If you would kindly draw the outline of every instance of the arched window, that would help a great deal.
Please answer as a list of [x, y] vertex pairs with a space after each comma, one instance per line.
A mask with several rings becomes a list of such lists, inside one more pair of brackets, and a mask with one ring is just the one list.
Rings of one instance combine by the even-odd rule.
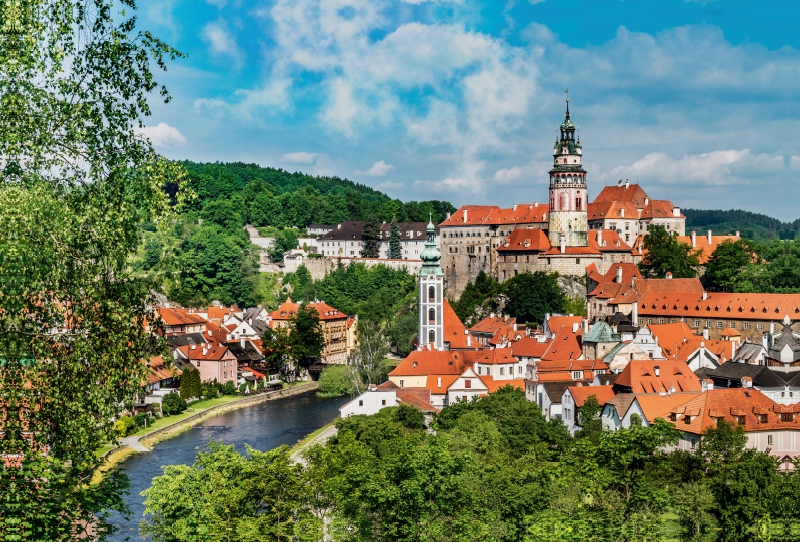
[[430, 308], [428, 312], [429, 314], [429, 323], [435, 323], [436, 317], [435, 309], [431, 308]]
[[430, 286], [428, 290], [428, 293], [429, 301], [435, 301], [435, 288], [434, 286]]
[[433, 330], [429, 330], [428, 338], [428, 342], [431, 343], [435, 342], [435, 331]]

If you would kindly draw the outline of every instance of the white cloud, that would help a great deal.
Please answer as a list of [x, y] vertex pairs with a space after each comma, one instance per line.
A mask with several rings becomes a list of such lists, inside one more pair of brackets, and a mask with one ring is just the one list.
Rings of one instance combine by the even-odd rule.
[[220, 19], [215, 22], [209, 23], [203, 28], [202, 35], [203, 39], [211, 49], [212, 54], [231, 58], [237, 67], [242, 64], [244, 57], [244, 51], [238, 46], [234, 34], [229, 30], [226, 20]]
[[494, 180], [503, 183], [507, 183], [518, 179], [522, 177], [522, 169], [517, 166], [511, 168], [498, 170], [493, 176]]
[[395, 165], [387, 164], [383, 161], [379, 161], [372, 164], [372, 165], [368, 170], [364, 171], [357, 170], [355, 174], [374, 177], [378, 177], [385, 176], [390, 172], [395, 170]]
[[312, 164], [316, 162], [318, 156], [316, 153], [300, 152], [284, 154], [281, 159], [282, 162], [293, 164]]
[[377, 186], [379, 188], [386, 191], [399, 190], [405, 187], [405, 184], [401, 182], [385, 181]]
[[148, 138], [153, 146], [157, 148], [168, 149], [184, 146], [186, 142], [185, 136], [176, 128], [169, 125], [164, 122], [160, 122], [155, 126], [136, 128], [136, 132], [143, 135]]

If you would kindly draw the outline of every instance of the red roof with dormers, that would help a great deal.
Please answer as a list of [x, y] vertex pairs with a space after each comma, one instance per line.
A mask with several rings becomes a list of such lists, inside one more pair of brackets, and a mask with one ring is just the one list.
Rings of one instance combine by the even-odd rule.
[[500, 329], [509, 323], [516, 323], [516, 318], [509, 318], [502, 315], [496, 315], [494, 316], [489, 316], [483, 319], [468, 329], [472, 332], [479, 333], [489, 333], [493, 334]]
[[308, 303], [307, 307], [313, 307], [317, 312], [321, 321], [345, 319], [349, 317], [337, 309], [321, 301], [314, 302]]
[[398, 366], [389, 373], [390, 376], [435, 375], [461, 375], [466, 369], [472, 365], [475, 354], [473, 351], [449, 351], [427, 350], [415, 350], [410, 353]]
[[680, 213], [676, 216], [674, 212], [675, 207], [670, 200], [651, 200], [643, 209], [640, 217], [641, 219], [678, 218], [687, 218]]
[[227, 346], [212, 344], [205, 348], [201, 345], [192, 345], [180, 346], [179, 349], [187, 358], [193, 361], [197, 360], [206, 361], [219, 361], [223, 359], [229, 350]]
[[548, 238], [542, 229], [536, 228], [517, 228], [507, 237], [504, 243], [497, 248], [497, 252], [527, 252], [531, 251], [538, 252], [547, 250], [551, 248]]
[[[572, 327], [562, 326], [553, 338], [541, 359], [545, 361], [551, 360], [578, 359], [582, 354], [582, 350], [579, 338], [581, 333], [573, 333]], [[579, 322], [581, 317], [578, 317]]]
[[[549, 208], [548, 204], [518, 204], [510, 208], [501, 208], [497, 206], [488, 206], [466, 205], [462, 206], [449, 218], [439, 225], [445, 227], [452, 226], [489, 225], [544, 223], [548, 222]], [[466, 209], [467, 221], [464, 220], [464, 213]]]
[[670, 393], [674, 387], [674, 393], [689, 392], [701, 392], [700, 380], [689, 368], [685, 362], [672, 360], [632, 360], [625, 367], [614, 383], [615, 389], [628, 388], [634, 393], [654, 394], [663, 393]]
[[605, 186], [592, 203], [611, 202], [630, 202], [638, 209], [644, 209], [646, 205], [645, 201], [650, 199], [640, 185], [634, 183], [627, 186], [623, 184], [615, 186]]
[[599, 244], [597, 239], [598, 229], [588, 231], [588, 244], [589, 248], [602, 252], [630, 252], [632, 248], [623, 241], [616, 230], [606, 229], [601, 229], [601, 241]]
[[279, 306], [278, 309], [270, 313], [270, 317], [274, 320], [288, 320], [296, 314], [300, 307], [300, 303], [296, 303], [292, 302], [291, 297], [288, 297], [286, 301]]
[[199, 324], [207, 323], [207, 319], [201, 315], [184, 308], [173, 308], [159, 307], [158, 311], [161, 318], [167, 326], [175, 326]]
[[514, 342], [511, 347], [511, 352], [514, 357], [528, 357], [540, 359], [545, 353], [549, 346], [549, 342], [540, 342], [531, 337], [523, 337], [518, 341]]
[[648, 291], [641, 300], [638, 308], [640, 316], [661, 316], [692, 319], [740, 319], [774, 321], [781, 320], [788, 315], [791, 320], [800, 319], [800, 294], [725, 293], [721, 292], [708, 293], [705, 301], [702, 300], [702, 293], [678, 293]]
[[639, 212], [637, 208], [633, 203], [624, 201], [610, 201], [598, 202], [596, 201], [587, 205], [587, 217], [589, 221], [605, 219], [636, 220], [639, 218]]
[[511, 354], [511, 350], [507, 348], [502, 348], [500, 349], [495, 349], [485, 350], [480, 353], [480, 355], [474, 357], [473, 362], [477, 363], [494, 365], [509, 364], [517, 363], [517, 361]]
[[[707, 234], [702, 234], [698, 231], [695, 237], [695, 244], [693, 248], [700, 251], [699, 258], [700, 264], [703, 265], [707, 263], [708, 259], [720, 244], [726, 241], [736, 242], [741, 239], [734, 235], [716, 236], [712, 235], [710, 244]], [[692, 238], [689, 234], [688, 236], [678, 236], [678, 241], [692, 246]]]
[[562, 254], [560, 247], [556, 246], [540, 254], [545, 257], [570, 256], [600, 256], [601, 252], [595, 249], [588, 247], [584, 247], [566, 246]]

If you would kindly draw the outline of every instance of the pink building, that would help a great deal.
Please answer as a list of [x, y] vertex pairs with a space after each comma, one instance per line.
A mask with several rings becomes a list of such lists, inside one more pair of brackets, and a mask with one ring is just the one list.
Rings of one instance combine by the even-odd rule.
[[237, 366], [237, 359], [227, 346], [210, 344], [179, 346], [179, 351], [181, 356], [199, 370], [201, 381], [217, 381], [223, 384], [229, 380], [238, 385]]

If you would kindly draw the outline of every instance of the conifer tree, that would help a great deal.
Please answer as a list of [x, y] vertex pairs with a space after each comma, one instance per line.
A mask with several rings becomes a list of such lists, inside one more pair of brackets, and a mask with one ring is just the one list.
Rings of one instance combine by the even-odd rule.
[[362, 257], [367, 258], [379, 258], [379, 248], [381, 240], [381, 236], [380, 223], [375, 214], [370, 214], [365, 222], [362, 238], [363, 242], [362, 251]]
[[191, 365], [187, 365], [183, 371], [181, 377], [180, 394], [183, 399], [198, 398], [202, 396], [202, 385], [199, 371]]
[[393, 218], [390, 228], [389, 247], [389, 259], [402, 259], [402, 247], [400, 230], [396, 218]]

